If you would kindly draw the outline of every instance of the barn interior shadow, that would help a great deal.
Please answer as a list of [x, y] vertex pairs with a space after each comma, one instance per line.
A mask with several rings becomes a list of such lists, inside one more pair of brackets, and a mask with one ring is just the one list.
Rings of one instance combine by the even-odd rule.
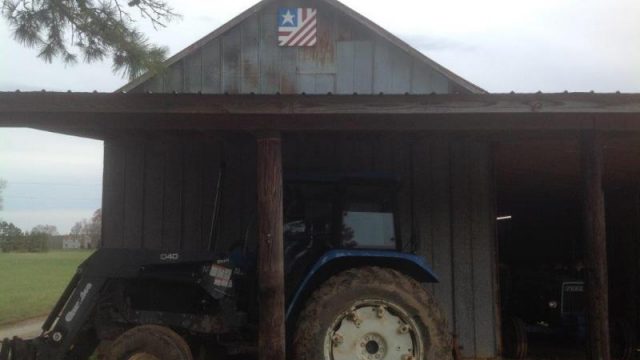
[[[502, 143], [496, 147], [495, 158], [498, 221], [497, 226], [503, 348], [506, 358], [518, 359], [584, 359], [587, 340], [587, 318], [586, 313], [584, 243], [582, 213], [583, 209], [578, 141], [559, 139]], [[618, 171], [638, 161], [629, 156], [619, 157], [625, 146], [609, 143], [605, 153], [605, 188], [609, 269], [609, 293], [612, 353], [615, 359], [630, 360], [636, 358], [635, 331], [637, 324], [636, 278], [638, 246], [638, 192], [636, 183], [637, 175]]]

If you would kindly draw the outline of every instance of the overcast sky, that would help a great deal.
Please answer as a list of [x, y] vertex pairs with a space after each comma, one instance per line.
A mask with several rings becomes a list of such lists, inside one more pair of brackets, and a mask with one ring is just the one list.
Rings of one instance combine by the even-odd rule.
[[[433, 59], [459, 75], [491, 92], [558, 92], [563, 91], [640, 92], [640, 0], [396, 0], [392, 3], [372, 0], [344, 0], [348, 5], [400, 37]], [[76, 220], [89, 217], [100, 205], [102, 146], [100, 142], [21, 129], [0, 129], [0, 177], [9, 180], [4, 209], [0, 216], [26, 230], [40, 223], [54, 224], [65, 234]], [[59, 63], [46, 64], [36, 58], [36, 50], [22, 48], [12, 40], [7, 24], [0, 19], [0, 91], [33, 90], [113, 91], [127, 82], [111, 72], [111, 63], [65, 66]], [[254, 4], [256, 0], [168, 0], [184, 18], [161, 31], [155, 31], [147, 24], [139, 23], [155, 43], [169, 46], [171, 55], [194, 42]]]

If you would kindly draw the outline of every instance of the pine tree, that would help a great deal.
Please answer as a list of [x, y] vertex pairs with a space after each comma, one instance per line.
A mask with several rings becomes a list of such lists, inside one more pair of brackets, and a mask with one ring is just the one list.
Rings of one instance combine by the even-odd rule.
[[77, 63], [79, 58], [88, 63], [104, 60], [107, 56], [112, 58], [114, 72], [120, 73], [132, 79], [147, 71], [159, 71], [167, 53], [167, 48], [150, 44], [148, 38], [134, 26], [138, 16], [149, 21], [156, 28], [163, 27], [178, 16], [164, 0], [2, 0], [1, 14], [8, 22], [11, 27], [14, 38], [23, 45], [39, 49], [38, 57], [49, 63], [58, 57], [68, 64]]

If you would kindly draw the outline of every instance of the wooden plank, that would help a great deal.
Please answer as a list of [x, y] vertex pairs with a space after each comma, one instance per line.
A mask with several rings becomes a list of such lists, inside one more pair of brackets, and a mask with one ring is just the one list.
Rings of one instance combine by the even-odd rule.
[[103, 191], [103, 228], [102, 226], [103, 247], [110, 248], [120, 248], [124, 246], [124, 211], [125, 167], [125, 159], [126, 155], [122, 140], [118, 139], [112, 139], [104, 142], [104, 168]]
[[403, 246], [403, 251], [412, 252], [418, 249], [415, 247], [419, 245], [419, 234], [418, 221], [414, 217], [414, 199], [412, 195], [413, 188], [412, 177], [413, 155], [411, 149], [412, 143], [406, 139], [407, 138], [394, 133], [392, 145], [394, 146], [388, 150], [394, 153], [394, 162], [393, 173], [400, 178], [400, 186], [398, 190], [397, 197], [398, 216], [400, 221], [400, 240]]
[[374, 57], [373, 80], [373, 90], [375, 94], [382, 93], [387, 93], [393, 88], [392, 68], [393, 64], [392, 55], [392, 49], [388, 43], [381, 41], [376, 41], [374, 47]]
[[215, 39], [202, 48], [202, 92], [209, 94], [220, 94], [222, 91], [222, 52], [220, 39]]
[[242, 202], [242, 211], [240, 229], [239, 227], [240, 235], [239, 239], [251, 249], [256, 249], [258, 244], [257, 239], [257, 223], [256, 214], [258, 213], [257, 206], [257, 146], [255, 137], [250, 134], [243, 134], [242, 156], [243, 158], [241, 172], [242, 170], [243, 187], [242, 191], [243, 197], [238, 199]]
[[260, 61], [260, 88], [262, 94], [274, 94], [280, 91], [280, 57], [278, 43], [277, 30], [269, 31], [269, 29], [277, 29], [277, 20], [276, 5], [272, 4], [259, 13], [260, 19], [261, 36], [259, 57]]
[[298, 82], [297, 77], [297, 49], [290, 47], [280, 47], [279, 50], [280, 63], [279, 61], [280, 73], [280, 94], [296, 94], [300, 93], [297, 87]]
[[413, 73], [411, 83], [411, 90], [412, 94], [429, 94], [434, 91], [432, 75], [433, 75], [433, 71], [423, 63], [415, 59], [413, 61]]
[[[432, 146], [431, 142], [423, 138], [415, 139], [411, 147], [412, 157], [411, 165], [412, 169], [411, 187], [412, 189], [411, 196], [413, 203], [413, 219], [416, 233], [414, 237], [417, 243], [416, 246], [417, 253], [425, 257], [430, 265], [433, 266], [434, 260], [434, 246], [432, 214], [429, 205], [433, 202], [432, 197], [433, 179], [431, 170], [433, 161]], [[430, 290], [433, 290], [433, 286], [430, 286]]]
[[126, 156], [123, 160], [125, 164], [125, 181], [124, 196], [123, 200], [124, 204], [123, 214], [124, 220], [124, 247], [129, 248], [139, 248], [142, 246], [144, 203], [144, 180], [145, 150], [144, 141], [136, 137], [126, 139]]
[[[299, 172], [304, 172], [313, 173], [323, 171], [334, 171], [338, 169], [338, 161], [336, 161], [342, 153], [338, 151], [342, 142], [339, 137], [334, 135], [330, 140], [327, 135], [317, 134], [306, 134], [296, 136], [295, 140], [288, 143], [287, 150], [295, 154], [295, 170]], [[335, 145], [327, 149], [325, 142], [329, 140]], [[289, 156], [285, 155], [285, 159], [289, 162]]]
[[183, 195], [183, 153], [182, 143], [179, 138], [172, 137], [167, 140], [165, 148], [164, 184], [164, 190], [162, 199], [163, 203], [163, 218], [162, 235], [163, 249], [170, 250], [180, 250], [182, 247], [182, 227]]
[[336, 77], [336, 89], [337, 94], [353, 94], [355, 90], [354, 85], [354, 58], [355, 60], [354, 51], [354, 43], [349, 41], [342, 41], [337, 43], [337, 57], [336, 64], [337, 68]]
[[588, 337], [587, 358], [595, 360], [610, 360], [609, 319], [608, 292], [608, 278], [606, 228], [603, 187], [602, 183], [603, 171], [603, 155], [601, 135], [594, 132], [583, 133], [580, 147], [583, 185], [585, 253], [587, 310], [588, 328]]
[[315, 76], [315, 94], [327, 94], [332, 93], [332, 94], [336, 92], [336, 81], [335, 75], [331, 74], [319, 74]]
[[[211, 232], [212, 220], [216, 197], [216, 191], [222, 164], [222, 147], [221, 140], [216, 136], [209, 135], [205, 137], [203, 146], [202, 181], [200, 192], [202, 195], [202, 208], [201, 219], [202, 227], [201, 234], [200, 249], [209, 250], [211, 238]], [[212, 246], [211, 250], [215, 249]]]
[[[639, 210], [640, 206], [638, 188], [637, 184], [632, 184], [613, 189], [605, 184], [606, 229], [607, 241], [608, 273], [609, 283], [617, 285], [609, 286], [609, 297], [610, 319], [627, 319], [632, 327], [637, 328], [640, 319], [638, 311], [638, 296], [628, 296], [628, 294], [638, 294], [639, 279], [638, 272], [629, 270], [638, 268], [638, 252], [640, 245], [636, 240], [640, 237]], [[604, 164], [608, 163], [613, 155], [605, 145]], [[605, 166], [605, 175], [607, 172], [607, 166]]]
[[185, 78], [184, 82], [185, 86], [184, 91], [186, 93], [197, 93], [202, 91], [203, 71], [202, 51], [200, 50], [196, 52], [185, 58], [184, 63], [184, 68]]
[[378, 134], [376, 139], [371, 138], [368, 145], [370, 149], [369, 155], [360, 155], [358, 162], [358, 171], [375, 171], [393, 175], [398, 177], [400, 181], [398, 192], [396, 196], [397, 203], [396, 203], [398, 218], [400, 243], [402, 243], [403, 250], [411, 251], [413, 235], [418, 244], [419, 234], [417, 229], [418, 219], [412, 219], [413, 199], [411, 177], [412, 155], [409, 141], [406, 141], [406, 137], [396, 134]]
[[245, 20], [241, 25], [242, 29], [241, 68], [242, 75], [241, 86], [241, 93], [247, 94], [252, 93], [258, 93], [260, 90], [260, 64], [259, 53], [260, 45], [259, 41], [260, 33], [259, 15], [255, 14]]
[[448, 94], [452, 92], [451, 89], [452, 88], [449, 80], [443, 74], [434, 71], [431, 78], [433, 90], [436, 94]]
[[164, 181], [165, 173], [164, 169], [165, 159], [164, 137], [159, 137], [153, 140], [149, 140], [146, 145], [145, 160], [144, 199], [143, 230], [143, 248], [159, 250], [162, 249], [163, 209], [165, 204], [163, 200], [164, 194]]
[[385, 92], [395, 94], [403, 94], [411, 92], [412, 59], [408, 54], [403, 52], [396, 48], [393, 48], [391, 58], [392, 56], [391, 81], [391, 89]]
[[164, 74], [164, 78], [163, 93], [171, 93], [175, 92], [179, 93], [183, 92], [184, 88], [184, 63], [185, 62], [181, 61], [171, 66]]
[[[317, 96], [306, 98], [294, 95], [284, 96], [258, 96], [242, 95], [230, 97], [222, 95], [199, 95], [187, 94], [175, 96], [169, 94], [57, 93], [30, 92], [26, 93], [0, 92], [0, 114], [4, 116], [12, 114], [49, 112], [53, 118], [57, 114], [82, 113], [135, 115], [154, 114], [263, 114], [267, 115], [296, 114], [354, 114], [367, 115], [378, 114], [417, 115], [440, 114], [467, 114], [475, 117], [502, 114], [558, 114], [562, 115], [597, 114], [596, 120], [603, 122], [612, 116], [628, 114], [627, 121], [633, 121], [640, 112], [640, 94], [517, 94], [465, 95], [433, 95], [421, 96], [391, 95], [379, 97], [363, 96]], [[567, 122], [573, 118], [566, 116]], [[529, 118], [523, 117], [521, 121]]]
[[223, 92], [231, 94], [238, 94], [241, 90], [242, 75], [241, 60], [241, 52], [242, 30], [242, 26], [237, 26], [231, 30], [222, 37], [222, 74], [223, 84], [222, 88]]
[[335, 12], [335, 22], [334, 26], [335, 28], [334, 32], [336, 41], [341, 42], [349, 42], [353, 40], [353, 35], [352, 37], [353, 29], [353, 23], [343, 14], [339, 12]]
[[245, 229], [243, 227], [244, 201], [238, 194], [242, 194], [246, 191], [244, 175], [243, 169], [247, 160], [244, 155], [244, 146], [246, 146], [246, 138], [242, 134], [235, 133], [231, 134], [224, 134], [222, 156], [226, 165], [224, 179], [224, 191], [222, 195], [222, 206], [220, 212], [221, 219], [219, 223], [219, 240], [216, 244], [216, 251], [225, 251], [235, 242], [240, 241], [243, 237]]
[[[365, 172], [370, 172], [374, 170], [374, 148], [375, 144], [366, 137], [361, 134], [348, 133], [336, 135], [333, 141], [336, 151], [335, 157], [325, 160], [325, 162], [333, 162], [335, 168], [344, 173]], [[316, 145], [315, 155], [321, 149], [326, 149], [326, 142], [319, 142]], [[322, 170], [322, 168], [327, 166], [326, 163], [320, 163], [321, 165], [318, 170]]]
[[297, 74], [297, 90], [302, 93], [311, 94], [315, 94], [316, 84], [316, 79], [315, 75], [311, 74]]
[[374, 54], [373, 43], [370, 41], [356, 41], [353, 43], [354, 47], [354, 92], [361, 94], [371, 94], [373, 91], [373, 66]]
[[635, 96], [620, 95], [604, 96], [575, 95], [539, 96], [500, 95], [466, 96], [307, 96], [253, 96], [133, 94], [21, 94], [0, 94], [0, 127], [19, 126], [100, 138], [120, 132], [141, 129], [255, 130], [273, 128], [289, 131], [370, 130], [479, 130], [500, 132], [514, 130], [530, 131], [541, 130], [558, 132], [594, 128], [609, 132], [624, 130], [630, 133], [640, 131], [640, 100]]
[[259, 360], [280, 360], [285, 358], [285, 297], [283, 239], [283, 207], [281, 139], [279, 134], [268, 134], [258, 137], [257, 159], [258, 229], [259, 239], [258, 258], [259, 291], [260, 301], [259, 338]]
[[490, 358], [496, 356], [497, 344], [497, 329], [495, 309], [496, 297], [495, 270], [497, 266], [495, 262], [495, 222], [496, 216], [494, 206], [493, 180], [491, 159], [492, 159], [490, 144], [473, 142], [468, 145], [469, 168], [471, 183], [471, 203], [473, 276], [474, 285], [474, 319], [476, 352], [475, 356], [481, 358]]
[[161, 74], [157, 74], [159, 75], [156, 75], [147, 82], [144, 85], [144, 92], [158, 93], [162, 93], [163, 91], [163, 75]]
[[473, 273], [472, 240], [471, 236], [472, 222], [470, 201], [471, 197], [469, 165], [467, 143], [463, 141], [452, 142], [451, 155], [451, 171], [452, 213], [456, 215], [452, 217], [452, 246], [454, 293], [454, 328], [462, 354], [466, 357], [475, 357], [476, 351], [475, 341], [476, 337], [474, 323], [475, 319], [474, 298], [475, 289], [473, 279]]
[[182, 232], [183, 245], [181, 249], [191, 251], [204, 250], [202, 245], [203, 217], [203, 204], [204, 156], [204, 142], [201, 136], [194, 134], [188, 134], [183, 139], [183, 147], [184, 149], [182, 162], [183, 174], [183, 189]]
[[449, 140], [445, 139], [434, 140], [431, 151], [432, 160], [430, 173], [432, 186], [430, 193], [429, 212], [432, 218], [433, 258], [432, 266], [440, 281], [434, 288], [434, 295], [443, 312], [448, 320], [449, 329], [453, 331], [455, 325], [454, 321], [453, 290], [454, 283], [453, 278], [453, 261], [452, 254], [451, 213], [450, 154]]
[[300, 169], [298, 159], [300, 144], [303, 142], [301, 133], [288, 133], [282, 135], [282, 145], [283, 169], [283, 173], [287, 174], [290, 173], [299, 173], [303, 171]]

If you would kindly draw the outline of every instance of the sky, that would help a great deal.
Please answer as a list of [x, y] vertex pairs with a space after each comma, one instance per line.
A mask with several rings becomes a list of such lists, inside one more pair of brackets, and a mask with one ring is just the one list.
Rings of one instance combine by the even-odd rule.
[[[346, 4], [398, 36], [437, 62], [470, 81], [491, 92], [559, 92], [563, 91], [640, 92], [640, 0], [396, 0], [392, 3], [368, 0], [343, 0]], [[0, 129], [0, 177], [8, 180], [4, 210], [0, 211], [0, 218], [14, 223], [26, 231], [42, 223], [57, 225], [61, 233], [66, 233], [75, 221], [90, 217], [92, 212], [100, 207], [102, 172], [102, 142], [24, 129]], [[37, 50], [22, 47], [13, 40], [6, 22], [0, 19], [0, 91], [28, 90], [73, 91], [112, 91], [126, 83], [125, 79], [113, 73], [109, 62], [68, 66], [59, 63], [47, 64], [36, 58]], [[148, 34], [152, 42], [169, 47], [170, 54], [174, 54], [202, 37], [254, 4], [256, 0], [219, 1], [215, 0], [167, 0], [184, 17], [157, 32], [147, 23], [139, 21], [139, 27]]]

